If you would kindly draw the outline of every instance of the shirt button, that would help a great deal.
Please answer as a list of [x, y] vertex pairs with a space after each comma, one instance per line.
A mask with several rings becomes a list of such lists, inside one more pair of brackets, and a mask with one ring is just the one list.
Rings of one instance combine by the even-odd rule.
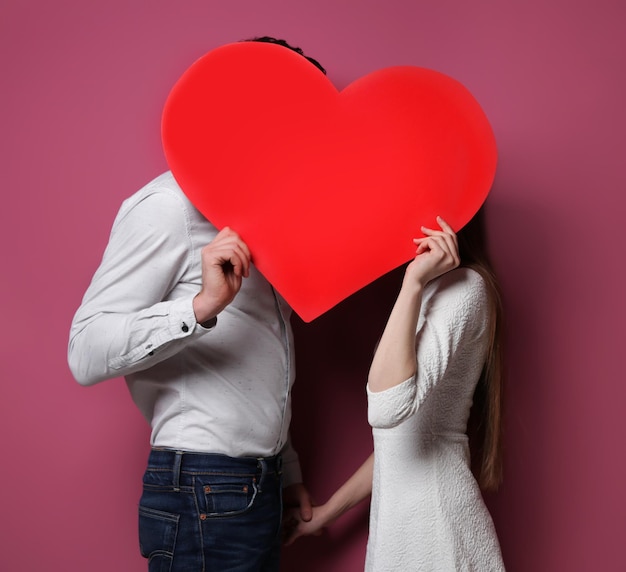
[[186, 333], [187, 332], [189, 331], [189, 328], [186, 323], [183, 322], [181, 327], [182, 331]]

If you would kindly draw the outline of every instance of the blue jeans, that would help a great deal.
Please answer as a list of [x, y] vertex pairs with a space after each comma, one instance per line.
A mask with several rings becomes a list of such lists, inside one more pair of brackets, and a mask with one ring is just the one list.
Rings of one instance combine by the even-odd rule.
[[233, 458], [223, 455], [194, 453], [160, 449], [152, 449], [143, 481], [143, 492], [139, 506], [139, 538], [141, 555], [148, 559], [148, 572], [277, 572], [279, 568], [281, 515], [282, 511], [281, 488], [281, 456], [263, 459], [249, 458]]

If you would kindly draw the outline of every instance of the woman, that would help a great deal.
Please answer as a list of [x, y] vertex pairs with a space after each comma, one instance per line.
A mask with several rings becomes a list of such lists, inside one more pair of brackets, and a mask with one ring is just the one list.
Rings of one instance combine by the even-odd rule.
[[292, 538], [316, 532], [372, 493], [369, 536], [365, 569], [374, 572], [430, 570], [453, 571], [504, 571], [496, 532], [471, 469], [467, 429], [471, 410], [481, 430], [480, 484], [486, 489], [495, 489], [501, 480], [500, 423], [501, 393], [500, 294], [485, 251], [481, 211], [457, 236], [446, 222], [438, 218], [439, 230], [423, 228], [424, 238], [414, 240], [417, 246], [416, 257], [407, 267], [402, 286], [376, 351], [367, 381], [368, 419], [373, 428], [374, 453], [325, 504], [315, 508], [312, 522], [299, 522]]

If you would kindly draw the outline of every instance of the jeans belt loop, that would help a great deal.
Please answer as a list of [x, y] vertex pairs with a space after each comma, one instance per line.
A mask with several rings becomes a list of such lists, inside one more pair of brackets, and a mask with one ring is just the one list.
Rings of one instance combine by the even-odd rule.
[[175, 492], [180, 492], [180, 476], [182, 461], [183, 451], [176, 451], [174, 460], [173, 473], [173, 486]]

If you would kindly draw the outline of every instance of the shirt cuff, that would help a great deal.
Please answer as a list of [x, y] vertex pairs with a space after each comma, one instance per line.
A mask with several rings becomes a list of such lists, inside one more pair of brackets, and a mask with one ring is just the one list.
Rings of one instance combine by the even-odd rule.
[[292, 447], [289, 440], [281, 452], [283, 463], [283, 489], [294, 484], [303, 482], [302, 473], [297, 452]]
[[215, 325], [216, 321], [208, 328], [203, 326], [197, 322], [193, 308], [193, 297], [182, 298], [172, 301], [169, 311], [168, 320], [170, 333], [173, 338], [176, 339], [196, 334], [203, 334], [211, 330]]

